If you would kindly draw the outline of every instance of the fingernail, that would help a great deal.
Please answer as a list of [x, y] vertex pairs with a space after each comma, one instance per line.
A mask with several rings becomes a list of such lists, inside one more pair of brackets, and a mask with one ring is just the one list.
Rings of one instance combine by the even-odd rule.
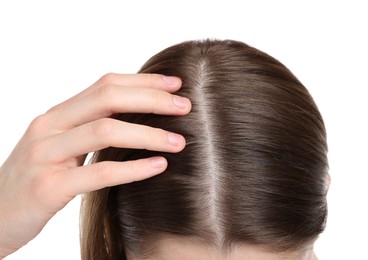
[[189, 104], [189, 100], [186, 98], [175, 95], [173, 97], [173, 101], [174, 105], [181, 109], [185, 109], [187, 108]]
[[174, 76], [164, 76], [163, 79], [166, 84], [171, 85], [176, 85], [180, 83], [180, 79]]
[[182, 137], [180, 135], [173, 133], [169, 132], [168, 135], [168, 139], [169, 143], [175, 146], [179, 146], [182, 141]]
[[158, 169], [163, 168], [166, 163], [164, 158], [160, 157], [154, 157], [150, 159], [150, 163], [152, 168]]

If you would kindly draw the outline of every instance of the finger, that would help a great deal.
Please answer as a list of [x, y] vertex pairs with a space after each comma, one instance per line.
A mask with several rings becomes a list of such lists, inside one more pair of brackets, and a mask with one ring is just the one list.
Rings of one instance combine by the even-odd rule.
[[[49, 138], [47, 147], [44, 147], [45, 154], [39, 156], [46, 158], [50, 161], [59, 162], [108, 147], [113, 147], [151, 150], [167, 152], [180, 152], [185, 146], [185, 140], [183, 136], [160, 129], [147, 126], [124, 122], [117, 120], [108, 118], [104, 118], [78, 127], [58, 135]], [[52, 154], [50, 151], [52, 148]]]
[[87, 96], [68, 105], [54, 113], [50, 118], [56, 119], [53, 126], [61, 130], [65, 130], [102, 118], [107, 117], [115, 113], [150, 113], [166, 115], [184, 115], [190, 112], [191, 106], [189, 99], [171, 94], [165, 91], [145, 88], [127, 87], [123, 87], [112, 85], [102, 90], [94, 92]]
[[107, 117], [114, 113], [151, 113], [169, 115], [184, 115], [190, 112], [191, 106], [190, 101], [186, 98], [176, 96], [171, 94], [164, 90], [158, 89], [163, 85], [158, 84], [155, 89], [153, 84], [151, 88], [132, 86], [111, 85], [106, 84], [94, 90], [66, 101], [65, 103], [49, 111], [48, 116], [53, 122], [49, 124], [62, 131], [100, 118]]
[[147, 88], [152, 88], [159, 89], [167, 91], [171, 93], [176, 92], [181, 86], [181, 79], [177, 77], [171, 76], [167, 76], [159, 74], [149, 74], [145, 73], [131, 74], [126, 74], [108, 73], [102, 77], [96, 82], [96, 86], [107, 85], [114, 84], [112, 85], [129, 86], [135, 86]]
[[108, 85], [116, 85], [124, 87], [136, 87], [151, 88], [163, 90], [168, 92], [173, 93], [179, 90], [181, 86], [181, 79], [177, 77], [173, 76], [167, 76], [159, 74], [147, 74], [143, 73], [133, 74], [126, 74], [108, 73], [100, 78], [97, 82], [74, 97], [78, 97], [87, 95], [93, 92], [97, 89], [102, 88]]
[[163, 172], [167, 167], [167, 160], [162, 157], [150, 157], [152, 158], [141, 159], [132, 161], [118, 162], [105, 161], [80, 167], [69, 169], [58, 176], [63, 179], [58, 182], [62, 184], [58, 186], [63, 192], [74, 196], [79, 194], [96, 190], [106, 187], [129, 183], [146, 179]]

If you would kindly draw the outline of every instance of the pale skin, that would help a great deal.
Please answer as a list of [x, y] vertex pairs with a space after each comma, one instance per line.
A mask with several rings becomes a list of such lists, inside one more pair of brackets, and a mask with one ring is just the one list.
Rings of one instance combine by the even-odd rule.
[[107, 74], [90, 87], [34, 119], [8, 158], [0, 168], [0, 259], [16, 251], [37, 236], [50, 219], [77, 195], [110, 186], [138, 181], [160, 174], [167, 168], [167, 161], [163, 156], [124, 162], [101, 162], [90, 165], [84, 165], [84, 161], [88, 153], [108, 147], [134, 148], [176, 153], [185, 148], [185, 140], [183, 136], [160, 129], [118, 121], [110, 117], [113, 113], [151, 113], [178, 116], [184, 116], [190, 112], [191, 104], [189, 99], [172, 94], [182, 87], [180, 78], [151, 74], [122, 75], [118, 74]]
[[[185, 148], [185, 139], [180, 135], [141, 125], [130, 124], [115, 120], [110, 117], [113, 113], [151, 113], [178, 116], [184, 116], [191, 111], [190, 100], [173, 94], [182, 87], [180, 78], [151, 74], [122, 75], [118, 74], [107, 74], [90, 87], [34, 119], [8, 158], [0, 168], [0, 259], [16, 251], [38, 235], [50, 219], [76, 196], [80, 194], [110, 186], [138, 181], [152, 177], [163, 172], [167, 166], [167, 161], [163, 156], [124, 162], [101, 162], [91, 165], [83, 165], [87, 154], [111, 146], [125, 148], [145, 149], [176, 153]], [[169, 237], [158, 241], [156, 253], [147, 259], [153, 260], [160, 259], [194, 260], [199, 259], [230, 260], [245, 259], [254, 260], [261, 259], [276, 260], [281, 259], [316, 260], [312, 245], [305, 250], [288, 254], [270, 253], [258, 247], [244, 245], [237, 247], [227, 255], [213, 247], [185, 238]], [[140, 260], [136, 256], [128, 253], [128, 260]]]
[[318, 260], [313, 250], [313, 246], [311, 245], [301, 250], [290, 252], [273, 252], [259, 246], [249, 245], [237, 245], [228, 251], [225, 252], [213, 246], [208, 245], [203, 241], [198, 240], [198, 239], [174, 236], [167, 236], [156, 241], [154, 249], [149, 256], [142, 258], [128, 252], [127, 257], [128, 260], [173, 260], [171, 259], [180, 260], [201, 260], [205, 259], [218, 260], [294, 260]]

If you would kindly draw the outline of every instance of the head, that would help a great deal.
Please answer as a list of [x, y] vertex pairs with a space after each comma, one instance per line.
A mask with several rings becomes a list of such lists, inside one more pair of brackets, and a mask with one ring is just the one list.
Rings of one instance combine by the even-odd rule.
[[[184, 135], [187, 143], [186, 148], [178, 154], [161, 153], [144, 150], [109, 148], [96, 152], [94, 161], [113, 160], [117, 161], [132, 160], [162, 154], [168, 161], [168, 168], [164, 173], [143, 181], [108, 188], [88, 194], [84, 198], [82, 212], [82, 252], [84, 259], [124, 259], [127, 255], [131, 259], [174, 259], [162, 255], [175, 252], [181, 256], [199, 251], [210, 257], [197, 259], [242, 259], [253, 252], [299, 259], [311, 249], [319, 234], [324, 230], [327, 213], [326, 199], [328, 176], [326, 133], [322, 118], [310, 94], [297, 78], [280, 62], [266, 54], [241, 42], [208, 40], [186, 42], [168, 48], [152, 57], [141, 69], [140, 73], [156, 73], [179, 76], [184, 84], [177, 94], [190, 98], [193, 107], [190, 114], [182, 117], [138, 114], [122, 114], [115, 116], [120, 120], [161, 128]], [[196, 259], [194, 255], [177, 259]]]

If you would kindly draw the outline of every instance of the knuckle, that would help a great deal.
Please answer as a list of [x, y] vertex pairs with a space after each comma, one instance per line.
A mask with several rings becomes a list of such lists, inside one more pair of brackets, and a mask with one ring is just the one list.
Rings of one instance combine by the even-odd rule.
[[39, 116], [34, 119], [33, 119], [28, 128], [28, 132], [33, 135], [41, 131], [46, 128], [47, 128], [48, 124], [48, 120], [46, 114], [44, 114]]
[[104, 138], [110, 136], [113, 132], [115, 128], [115, 125], [113, 120], [106, 118], [102, 118], [104, 119], [100, 119], [95, 122], [91, 124], [91, 131], [92, 135], [97, 137], [98, 138]]
[[144, 135], [142, 135], [144, 143], [142, 143], [142, 146], [144, 146], [144, 149], [153, 149], [159, 143], [164, 143], [166, 139], [165, 136], [165, 131], [152, 127], [147, 127], [145, 131]]
[[153, 86], [158, 85], [164, 85], [164, 83], [163, 76], [158, 74], [142, 74], [143, 78], [148, 84]]
[[100, 85], [107, 85], [114, 84], [114, 83], [116, 79], [117, 74], [113, 73], [108, 73], [104, 75], [100, 78], [99, 82], [102, 84]]
[[106, 174], [105, 175], [109, 172], [109, 168], [107, 164], [105, 163], [107, 162], [101, 162], [96, 164], [95, 164], [93, 168], [91, 169], [93, 169], [92, 174], [93, 176], [94, 174], [95, 178], [102, 178], [102, 175]]
[[99, 100], [100, 98], [100, 102], [111, 102], [111, 99], [114, 99], [115, 95], [116, 97], [115, 90], [115, 86], [111, 84], [102, 84], [104, 85], [100, 85], [100, 86], [97, 90], [97, 96]]
[[128, 161], [124, 163], [124, 173], [127, 175], [131, 176], [131, 181], [135, 181], [135, 177], [138, 176], [139, 170], [139, 161]]
[[106, 162], [101, 162], [95, 165], [94, 171], [90, 173], [93, 174], [93, 179], [104, 186], [118, 185], [119, 184], [132, 182], [140, 180], [139, 175], [140, 177], [140, 171], [142, 171], [140, 166], [139, 161], [127, 161], [122, 163], [118, 168], [117, 165], [113, 163], [108, 162], [104, 161]]
[[152, 142], [150, 141], [154, 140], [158, 139], [159, 135], [158, 134], [158, 130], [152, 127], [148, 127], [147, 132], [147, 133], [146, 137], [148, 142]]
[[106, 162], [100, 162], [94, 165], [93, 169], [91, 172], [93, 179], [99, 183], [105, 183], [104, 187], [105, 186], [112, 181], [115, 175], [116, 176], [115, 172], [116, 173], [115, 169], [111, 163], [104, 161]]
[[158, 105], [161, 105], [167, 103], [168, 96], [169, 94], [163, 91], [153, 90], [152, 89], [151, 96], [151, 97], [154, 103]]

